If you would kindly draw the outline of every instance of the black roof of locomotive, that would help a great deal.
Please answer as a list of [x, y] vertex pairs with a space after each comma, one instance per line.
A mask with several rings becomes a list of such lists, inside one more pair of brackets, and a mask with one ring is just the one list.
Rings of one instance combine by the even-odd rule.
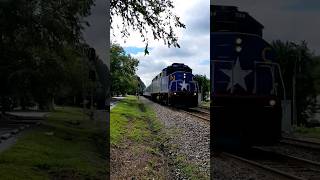
[[234, 6], [229, 6], [211, 5], [211, 32], [236, 32], [252, 34], [262, 36], [262, 31], [264, 27], [264, 26], [246, 12], [244, 12], [238, 11], [238, 8]]
[[179, 69], [179, 70], [183, 69], [185, 71], [192, 72], [192, 69], [188, 66], [183, 63], [173, 63], [173, 64], [163, 69], [163, 71], [175, 71], [175, 69]]

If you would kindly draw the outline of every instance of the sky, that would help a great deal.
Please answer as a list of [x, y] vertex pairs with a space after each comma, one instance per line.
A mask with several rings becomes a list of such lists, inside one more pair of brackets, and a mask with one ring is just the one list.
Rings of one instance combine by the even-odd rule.
[[211, 0], [211, 4], [222, 5], [228, 5], [237, 6], [238, 10], [247, 12], [265, 26], [264, 31], [263, 37], [269, 42], [279, 39], [284, 41], [288, 41], [299, 42], [305, 39], [310, 49], [314, 51], [318, 55], [320, 55], [320, 19], [319, 21], [320, 13], [320, 1], [318, 0], [257, 0]]
[[[183, 63], [189, 66], [193, 70], [193, 74], [197, 74], [206, 75], [209, 79], [210, 75], [210, 8], [210, 0], [173, 0], [175, 7], [174, 12], [179, 16], [181, 21], [186, 25], [186, 29], [181, 29], [177, 30], [179, 40], [178, 41], [180, 48], [171, 47], [171, 48], [163, 44], [163, 41], [155, 41], [153, 40], [149, 42], [149, 55], [144, 55], [144, 51], [145, 45], [140, 37], [140, 35], [132, 31], [131, 36], [124, 42], [120, 35], [116, 34], [114, 37], [111, 31], [111, 41], [120, 44], [125, 50], [129, 54], [139, 60], [139, 64], [137, 74], [142, 80], [146, 86], [150, 85], [151, 81], [156, 75], [160, 73], [162, 69], [174, 63]], [[148, 39], [152, 40], [152, 34]], [[115, 22], [117, 23], [120, 21], [116, 19]]]
[[[150, 84], [152, 78], [164, 68], [174, 62], [181, 62], [190, 66], [193, 70], [195, 74], [201, 74], [209, 77], [210, 68], [209, 67], [210, 45], [209, 20], [210, 16], [209, 7], [209, 0], [189, 0], [187, 4], [185, 0], [173, 0], [175, 7], [174, 12], [181, 17], [182, 22], [188, 27], [186, 29], [178, 30], [180, 48], [169, 48], [160, 41], [151, 41], [149, 44], [149, 55], [144, 56], [144, 49], [145, 45], [139, 35], [133, 32], [126, 42], [119, 36], [115, 36], [111, 35], [111, 40], [116, 42], [123, 46], [127, 53], [140, 60], [137, 73], [142, 79], [146, 85]], [[238, 6], [239, 10], [248, 12], [255, 18], [265, 26], [264, 31], [264, 38], [270, 42], [277, 39], [298, 42], [302, 40], [306, 40], [310, 48], [318, 55], [320, 55], [320, 39], [319, 35], [320, 29], [320, 1], [316, 0], [241, 0], [211, 0], [211, 4], [228, 5]], [[96, 5], [92, 9], [92, 13], [87, 19], [91, 25], [84, 30], [84, 37], [87, 42], [96, 49], [98, 56], [108, 64], [107, 59], [108, 55], [106, 49], [109, 38], [109, 28], [107, 28], [107, 8], [105, 0], [95, 0]]]

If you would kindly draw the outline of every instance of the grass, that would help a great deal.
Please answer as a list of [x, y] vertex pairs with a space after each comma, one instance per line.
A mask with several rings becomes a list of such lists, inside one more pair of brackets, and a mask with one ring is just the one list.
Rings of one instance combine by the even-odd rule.
[[304, 136], [302, 137], [316, 138], [320, 139], [320, 129], [319, 127], [315, 127], [311, 128], [300, 126], [302, 127], [294, 127], [294, 133], [297, 135]]
[[71, 179], [105, 179], [107, 174], [107, 156], [106, 151], [107, 141], [105, 132], [106, 128], [101, 124], [93, 123], [88, 117], [83, 115], [82, 111], [78, 108], [65, 107], [58, 109], [50, 114], [48, 118], [43, 122], [41, 126], [35, 128], [26, 133], [23, 137], [19, 138], [16, 144], [9, 149], [0, 154], [0, 179]]
[[209, 107], [210, 107], [210, 101], [202, 101], [200, 105], [200, 106]]
[[140, 102], [133, 96], [128, 96], [127, 98], [118, 103], [116, 107], [111, 110], [110, 115], [110, 141], [112, 145], [117, 145], [127, 138], [134, 141], [138, 142], [142, 142], [143, 140], [150, 139], [153, 132], [159, 132], [162, 126], [156, 119], [155, 113], [149, 107], [145, 106]]
[[[110, 113], [110, 140], [112, 152], [116, 152], [115, 156], [119, 157], [117, 161], [111, 161], [112, 166], [120, 165], [120, 168], [116, 169], [114, 173], [115, 178], [122, 179], [126, 179], [130, 177], [136, 177], [139, 179], [164, 179], [165, 175], [163, 163], [159, 146], [163, 140], [160, 134], [162, 126], [157, 119], [154, 111], [150, 107], [145, 105], [134, 96], [128, 96], [119, 102], [118, 102], [117, 106], [112, 109]], [[122, 162], [118, 161], [129, 162], [132, 164], [126, 164], [127, 168]]]

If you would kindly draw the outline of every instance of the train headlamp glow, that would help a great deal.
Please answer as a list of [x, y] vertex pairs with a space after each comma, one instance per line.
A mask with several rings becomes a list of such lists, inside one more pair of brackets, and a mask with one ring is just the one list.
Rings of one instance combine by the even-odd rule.
[[176, 92], [174, 92], [174, 95], [176, 95]]
[[237, 38], [236, 40], [236, 44], [241, 44], [242, 43], [242, 39], [241, 38]]
[[194, 96], [198, 95], [196, 94], [198, 93], [194, 93]]
[[241, 52], [242, 48], [243, 47], [237, 46], [236, 47], [236, 52]]
[[270, 106], [275, 106], [276, 105], [276, 101], [274, 100], [270, 100], [269, 103]]

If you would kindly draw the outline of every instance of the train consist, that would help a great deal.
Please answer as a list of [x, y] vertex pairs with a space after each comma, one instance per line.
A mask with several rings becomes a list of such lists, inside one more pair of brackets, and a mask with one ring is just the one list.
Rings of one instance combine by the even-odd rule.
[[227, 149], [236, 150], [255, 145], [262, 145], [271, 144], [277, 141], [281, 136], [281, 122], [282, 114], [281, 99], [284, 95], [284, 89], [279, 66], [276, 61], [275, 57], [275, 53], [271, 46], [262, 38], [263, 25], [258, 22], [246, 12], [240, 12], [237, 7], [231, 6], [219, 6], [213, 5], [211, 8], [211, 38], [210, 45], [211, 87], [211, 119], [213, 129], [212, 133], [213, 147], [217, 149]]
[[163, 103], [167, 105], [173, 105], [194, 107], [198, 105], [198, 83], [194, 80], [194, 76], [192, 73], [192, 69], [186, 65], [182, 63], [173, 63], [172, 65], [165, 68], [153, 79], [151, 85], [146, 88], [143, 95], [150, 98], [155, 101]]

